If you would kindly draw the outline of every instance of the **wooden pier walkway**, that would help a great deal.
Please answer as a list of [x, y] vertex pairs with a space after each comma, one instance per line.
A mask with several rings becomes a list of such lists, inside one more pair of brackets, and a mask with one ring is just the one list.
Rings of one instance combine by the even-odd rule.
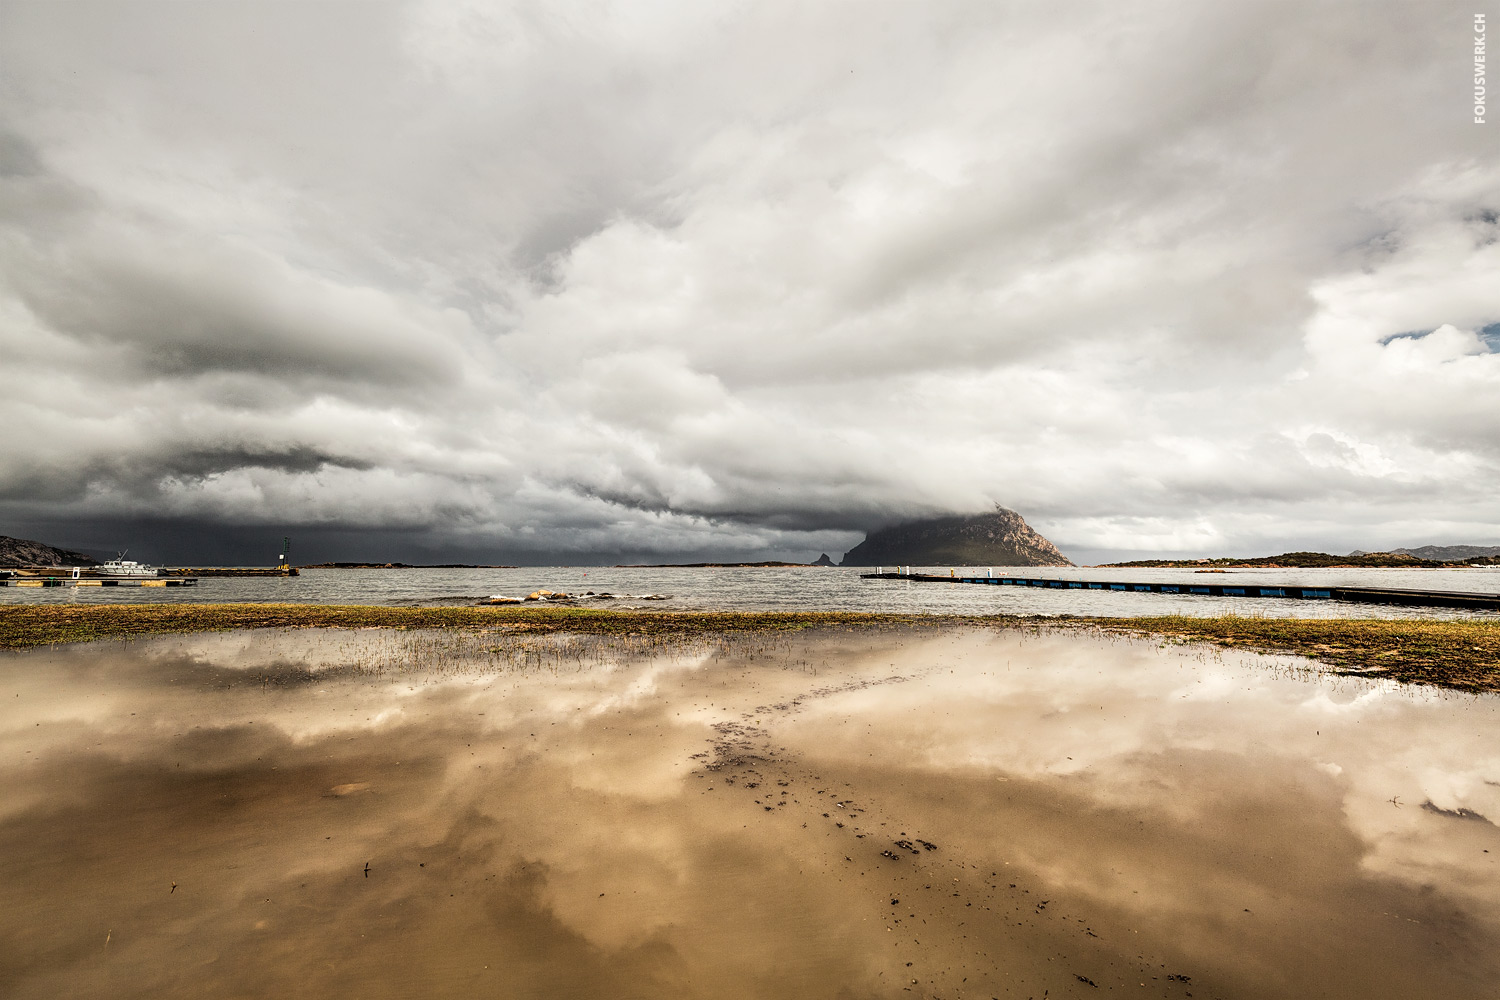
[[1500, 610], [1500, 594], [1409, 590], [1389, 588], [1310, 586], [1242, 582], [1190, 583], [1150, 583], [1039, 578], [1012, 576], [945, 576], [933, 574], [880, 572], [860, 575], [865, 579], [883, 579], [919, 582], [1035, 587], [1057, 590], [1105, 591], [1229, 597], [1331, 600], [1363, 603], [1454, 608], [1477, 610]]

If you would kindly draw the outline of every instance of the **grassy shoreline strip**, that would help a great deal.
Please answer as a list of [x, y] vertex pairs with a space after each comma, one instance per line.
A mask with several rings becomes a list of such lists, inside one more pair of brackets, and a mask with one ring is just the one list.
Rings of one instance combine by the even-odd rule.
[[644, 633], [682, 635], [722, 632], [797, 630], [822, 626], [936, 623], [932, 616], [834, 612], [756, 612], [628, 611], [558, 607], [396, 607], [386, 606], [234, 603], [210, 604], [171, 603], [167, 604], [71, 605], [0, 605], [0, 649], [164, 634], [260, 628], [506, 628], [536, 632], [575, 632], [595, 634]]
[[1179, 642], [1209, 642], [1223, 647], [1300, 655], [1314, 659], [1339, 672], [1472, 692], [1500, 692], [1500, 620], [1366, 619], [1293, 619], [1233, 617], [1201, 618], [1165, 617], [1099, 620], [1106, 627]]
[[1340, 672], [1473, 692], [1500, 692], [1500, 620], [1204, 618], [1177, 616], [1114, 618], [926, 615], [853, 612], [758, 612], [630, 611], [570, 608], [444, 607], [274, 604], [174, 604], [124, 605], [0, 605], [0, 650], [116, 638], [253, 628], [506, 628], [535, 632], [576, 632], [597, 634], [690, 635], [719, 632], [792, 631], [814, 628], [970, 625], [993, 628], [1104, 629], [1177, 642], [1207, 642], [1225, 647], [1309, 656]]

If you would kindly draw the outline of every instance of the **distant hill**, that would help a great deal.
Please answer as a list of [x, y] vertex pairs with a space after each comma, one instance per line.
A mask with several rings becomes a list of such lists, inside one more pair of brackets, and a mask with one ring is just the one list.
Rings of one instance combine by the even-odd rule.
[[81, 553], [60, 549], [36, 541], [0, 536], [0, 567], [18, 567], [63, 565], [90, 566], [97, 565], [98, 561]]
[[911, 565], [924, 566], [1064, 566], [1073, 565], [1051, 542], [1032, 529], [1018, 513], [998, 506], [995, 511], [979, 515], [938, 517], [905, 523], [872, 532], [844, 556], [841, 566]]
[[[1462, 545], [1424, 545], [1416, 548], [1396, 548], [1388, 551], [1399, 554], [1410, 555], [1417, 558], [1442, 562], [1460, 562], [1476, 557], [1491, 557], [1500, 556], [1500, 546]], [[1362, 555], [1366, 553], [1357, 551], [1350, 555]]]
[[1435, 568], [1446, 564], [1400, 551], [1372, 553], [1358, 552], [1345, 556], [1302, 551], [1273, 556], [1244, 558], [1234, 557], [1171, 560], [1167, 559], [1154, 559], [1105, 564], [1107, 568], [1342, 568], [1352, 567], [1375, 568]]

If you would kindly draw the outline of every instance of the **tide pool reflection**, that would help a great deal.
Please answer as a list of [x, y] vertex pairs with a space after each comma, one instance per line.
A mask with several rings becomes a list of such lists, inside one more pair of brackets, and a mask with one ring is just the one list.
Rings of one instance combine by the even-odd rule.
[[1296, 662], [1072, 635], [915, 630], [661, 643], [591, 637], [311, 631], [184, 637], [9, 655], [0, 662], [0, 983], [5, 996], [259, 995], [360, 996], [1081, 996], [1112, 988], [1143, 996], [1490, 996], [1500, 904], [1500, 760], [1493, 749], [1497, 702], [1315, 675]]

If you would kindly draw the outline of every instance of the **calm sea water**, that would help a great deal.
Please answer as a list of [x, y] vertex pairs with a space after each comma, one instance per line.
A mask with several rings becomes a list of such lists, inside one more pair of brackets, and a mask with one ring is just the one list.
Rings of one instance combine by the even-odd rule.
[[[585, 599], [590, 606], [734, 610], [823, 610], [932, 613], [1121, 616], [1172, 614], [1207, 616], [1226, 614], [1302, 617], [1472, 617], [1475, 613], [1333, 602], [1088, 591], [1057, 592], [1027, 588], [860, 579], [861, 568], [817, 568], [630, 569], [595, 567], [531, 567], [511, 569], [404, 569], [306, 570], [297, 578], [204, 578], [193, 588], [0, 588], [0, 603], [275, 602], [392, 605], [459, 605], [475, 603], [492, 595], [524, 596], [540, 588], [580, 595], [587, 591], [615, 594], [615, 600]], [[1035, 568], [1025, 572], [1034, 577], [1101, 580], [1362, 586], [1500, 593], [1500, 568], [1412, 570], [1330, 569], [1239, 570], [1203, 576], [1186, 570], [1152, 569]], [[925, 571], [947, 575], [949, 567], [928, 567]], [[667, 600], [645, 600], [646, 595], [667, 595]]]

